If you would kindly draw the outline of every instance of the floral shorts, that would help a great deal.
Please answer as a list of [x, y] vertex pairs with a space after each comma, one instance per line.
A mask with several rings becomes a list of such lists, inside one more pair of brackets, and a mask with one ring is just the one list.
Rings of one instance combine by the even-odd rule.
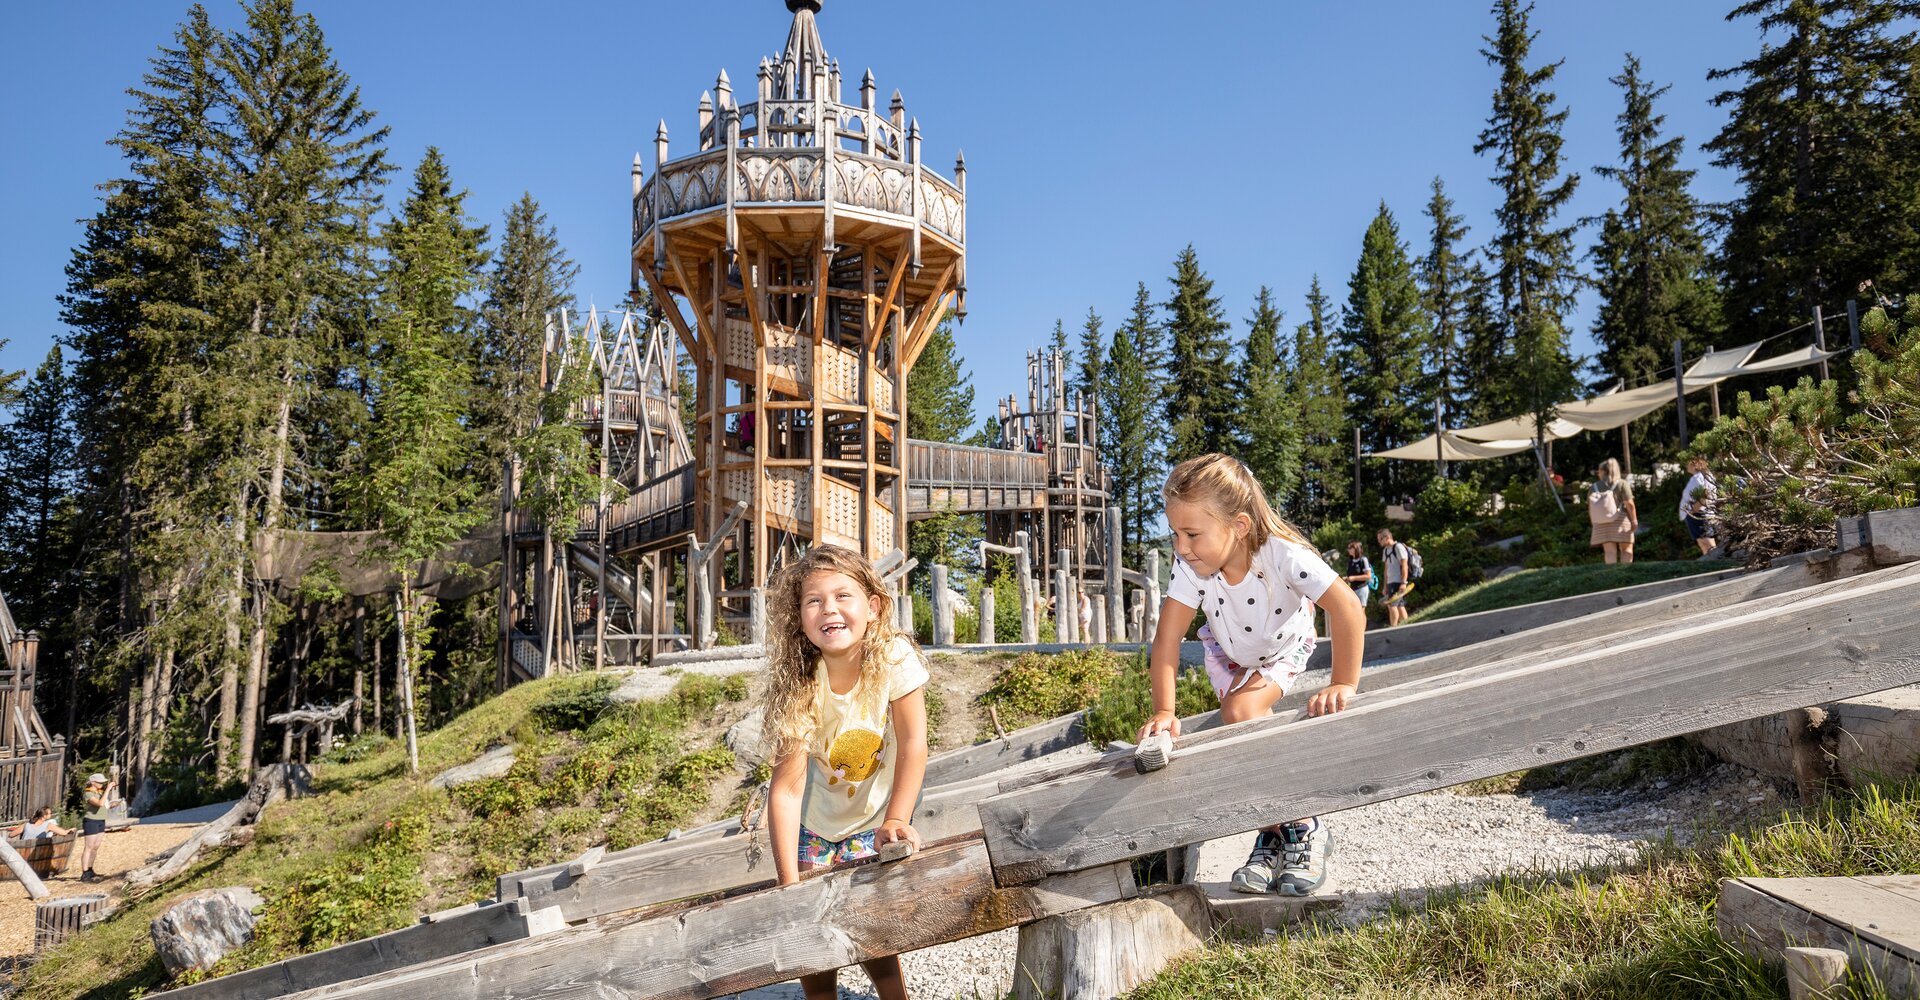
[[1264, 664], [1248, 669], [1230, 659], [1213, 635], [1209, 625], [1202, 625], [1197, 633], [1203, 649], [1206, 672], [1217, 697], [1221, 698], [1250, 684], [1255, 677], [1262, 677], [1279, 688], [1283, 694], [1290, 690], [1295, 680], [1303, 670], [1315, 647], [1315, 637], [1308, 636], [1292, 641], [1284, 654]]
[[878, 854], [875, 840], [877, 830], [870, 830], [855, 834], [841, 841], [829, 841], [802, 826], [799, 832], [799, 861], [804, 864], [824, 867], [874, 856]]

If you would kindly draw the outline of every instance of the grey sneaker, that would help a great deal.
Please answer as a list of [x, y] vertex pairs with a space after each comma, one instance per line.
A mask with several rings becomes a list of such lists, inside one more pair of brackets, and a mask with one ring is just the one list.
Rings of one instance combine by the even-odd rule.
[[1327, 859], [1331, 853], [1331, 833], [1316, 817], [1303, 821], [1286, 824], [1279, 837], [1281, 844], [1280, 868], [1273, 880], [1273, 891], [1287, 896], [1307, 896], [1318, 890], [1327, 880]]
[[1254, 847], [1245, 865], [1235, 871], [1231, 879], [1231, 887], [1234, 891], [1246, 893], [1265, 894], [1274, 891], [1274, 881], [1280, 870], [1283, 844], [1280, 834], [1269, 831], [1261, 831], [1257, 835]]

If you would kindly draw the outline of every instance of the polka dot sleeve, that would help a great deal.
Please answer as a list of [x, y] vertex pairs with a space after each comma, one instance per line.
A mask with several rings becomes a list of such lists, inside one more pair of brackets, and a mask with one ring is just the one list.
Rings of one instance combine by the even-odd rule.
[[1173, 560], [1171, 576], [1166, 596], [1171, 599], [1187, 607], [1196, 609], [1200, 608], [1201, 594], [1204, 586], [1185, 562], [1177, 556]]
[[1278, 572], [1287, 585], [1310, 601], [1316, 601], [1332, 586], [1340, 581], [1339, 576], [1327, 562], [1309, 548], [1288, 541], [1265, 547], [1275, 552]]

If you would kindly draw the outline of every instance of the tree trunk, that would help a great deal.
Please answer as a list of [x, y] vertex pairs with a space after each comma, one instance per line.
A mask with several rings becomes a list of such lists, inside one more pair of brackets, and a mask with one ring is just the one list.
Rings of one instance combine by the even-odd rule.
[[[267, 603], [272, 599], [262, 587], [255, 594], [253, 619], [254, 629], [250, 646], [246, 689], [249, 695], [243, 702], [239, 756], [242, 765], [249, 774], [255, 766], [255, 741], [259, 707], [263, 698], [261, 686], [265, 671], [268, 648], [268, 626]], [[293, 373], [290, 366], [282, 374], [283, 389], [278, 406], [266, 505], [260, 531], [269, 534], [277, 529], [282, 510], [289, 443]]]
[[364, 600], [356, 597], [353, 607], [353, 670], [352, 693], [354, 700], [351, 718], [351, 733], [357, 738], [363, 731], [365, 672], [364, 665], [366, 652], [365, 639], [366, 610]]
[[155, 655], [153, 662], [142, 673], [138, 695], [137, 723], [133, 730], [134, 746], [130, 755], [129, 786], [137, 788], [147, 772], [149, 765], [152, 734], [152, 707], [155, 694], [156, 678], [159, 671], [159, 656]]
[[419, 769], [415, 715], [411, 669], [414, 658], [412, 618], [414, 614], [410, 581], [403, 578], [401, 600], [395, 605], [399, 636], [397, 664], [398, 682], [402, 701], [401, 714], [404, 719], [404, 732], [408, 751], [409, 773], [417, 773]]
[[384, 658], [383, 654], [384, 646], [376, 631], [372, 645], [373, 655], [373, 727], [376, 732], [384, 732], [383, 687]]
[[221, 674], [218, 722], [216, 734], [216, 780], [223, 785], [234, 776], [234, 738], [238, 715], [239, 690], [238, 659], [243, 653], [240, 629], [248, 547], [246, 529], [249, 488], [243, 484], [237, 491], [231, 516], [234, 548], [229, 591], [224, 600], [225, 614], [224, 644], [220, 657]]

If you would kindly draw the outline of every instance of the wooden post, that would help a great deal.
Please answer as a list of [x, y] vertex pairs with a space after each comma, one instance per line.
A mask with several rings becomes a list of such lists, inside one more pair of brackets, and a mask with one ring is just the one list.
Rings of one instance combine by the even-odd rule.
[[1676, 392], [1678, 404], [1678, 429], [1681, 447], [1685, 449], [1689, 440], [1686, 409], [1684, 373], [1683, 348], [1682, 341], [1676, 337], [1673, 347]]
[[1059, 554], [1058, 564], [1054, 574], [1054, 592], [1056, 640], [1063, 643], [1077, 642], [1077, 604], [1073, 590], [1070, 569], [1070, 554], [1063, 548]]
[[1107, 618], [1107, 604], [1105, 600], [1091, 602], [1090, 631], [1092, 635], [1085, 637], [1085, 641], [1103, 644], [1109, 642], [1109, 632]]
[[[1815, 335], [1815, 348], [1824, 354], [1826, 346], [1822, 308], [1816, 303], [1813, 309], [1813, 323]], [[1828, 380], [1830, 376], [1828, 361], [1823, 358], [1818, 361], [1819, 376], [1822, 381]]]
[[1105, 641], [1126, 642], [1128, 637], [1125, 624], [1124, 582], [1122, 578], [1123, 544], [1121, 520], [1121, 508], [1109, 505], [1106, 509], [1105, 523], [1107, 548], [1106, 587]]
[[1847, 311], [1849, 330], [1849, 342], [1851, 350], [1858, 351], [1861, 345], [1858, 319], [1857, 300], [1850, 298], [1847, 302]]
[[1148, 581], [1143, 609], [1143, 618], [1139, 641], [1151, 644], [1157, 632], [1159, 608], [1161, 601], [1159, 585], [1160, 551], [1156, 546], [1146, 550], [1146, 577]]
[[948, 591], [948, 567], [943, 564], [933, 564], [930, 569], [932, 585], [931, 601], [932, 621], [932, 644], [936, 646], [948, 646], [953, 644], [952, 607]]
[[1021, 598], [1021, 643], [1030, 645], [1038, 642], [1038, 631], [1036, 613], [1037, 592], [1033, 576], [1029, 532], [1022, 530], [1015, 533], [1016, 548], [1015, 563]]
[[995, 627], [995, 614], [996, 610], [994, 592], [991, 584], [983, 585], [978, 605], [979, 625], [977, 639], [978, 643], [990, 645], [996, 642]]

